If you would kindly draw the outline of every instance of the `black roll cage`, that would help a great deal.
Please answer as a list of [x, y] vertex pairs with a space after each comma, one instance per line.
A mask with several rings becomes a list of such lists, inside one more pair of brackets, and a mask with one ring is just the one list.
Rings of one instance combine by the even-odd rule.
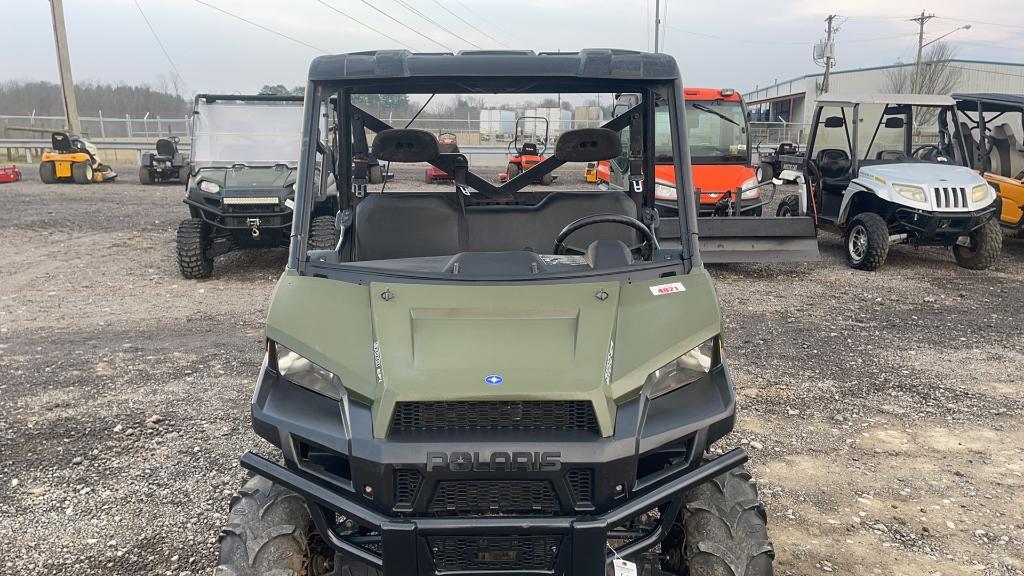
[[[305, 242], [310, 220], [310, 199], [313, 192], [313, 172], [321, 140], [318, 136], [322, 110], [327, 108], [334, 112], [337, 123], [333, 131], [329, 129], [331, 149], [336, 149], [333, 166], [339, 192], [341, 210], [352, 207], [359, 195], [354, 186], [353, 159], [365, 152], [365, 130], [379, 132], [393, 127], [351, 103], [352, 95], [371, 93], [457, 94], [462, 92], [477, 93], [550, 93], [631, 92], [642, 94], [641, 103], [601, 126], [619, 132], [638, 119], [642, 127], [643, 172], [640, 192], [631, 187], [623, 191], [635, 202], [639, 218], [657, 231], [659, 225], [680, 241], [680, 257], [686, 267], [700, 264], [695, 248], [697, 231], [696, 208], [692, 192], [689, 151], [687, 144], [682, 86], [679, 79], [637, 81], [578, 78], [522, 78], [418, 79], [398, 78], [385, 81], [310, 81], [306, 91], [302, 145], [288, 267], [303, 273], [307, 259]], [[659, 218], [655, 206], [654, 110], [658, 97], [667, 101], [672, 118], [671, 138], [674, 152], [678, 187], [685, 192], [677, 196], [680, 218]], [[493, 200], [507, 200], [533, 182], [533, 178], [513, 178], [498, 186], [468, 170], [465, 153], [443, 153], [428, 163], [450, 174], [464, 169], [466, 186]], [[530, 169], [531, 175], [538, 177], [551, 172], [566, 163], [551, 155]], [[364, 138], [355, 137], [358, 125], [364, 130]]]

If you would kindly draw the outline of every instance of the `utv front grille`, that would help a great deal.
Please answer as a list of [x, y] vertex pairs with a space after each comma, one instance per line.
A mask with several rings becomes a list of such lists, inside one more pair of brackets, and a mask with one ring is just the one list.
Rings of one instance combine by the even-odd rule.
[[433, 558], [435, 571], [441, 572], [507, 570], [526, 571], [551, 571], [554, 567], [554, 563], [561, 545], [561, 537], [546, 535], [542, 536], [505, 536], [487, 537], [455, 536], [433, 537], [427, 539]]
[[565, 476], [573, 496], [574, 502], [577, 507], [587, 507], [592, 505], [593, 495], [593, 471], [590, 469], [578, 468], [570, 470]]
[[591, 401], [430, 401], [426, 402], [398, 402], [390, 428], [391, 433], [414, 432], [466, 431], [494, 430], [505, 431], [580, 431], [597, 433], [598, 427]]
[[550, 482], [546, 480], [491, 480], [471, 481], [448, 480], [440, 481], [428, 508], [429, 512], [442, 515], [509, 515], [552, 514], [559, 512], [559, 501]]
[[413, 506], [422, 480], [422, 476], [417, 470], [409, 469], [396, 469], [395, 474], [394, 491], [395, 507], [408, 508]]
[[967, 196], [967, 189], [963, 187], [933, 187], [933, 193], [937, 209], [968, 209]]

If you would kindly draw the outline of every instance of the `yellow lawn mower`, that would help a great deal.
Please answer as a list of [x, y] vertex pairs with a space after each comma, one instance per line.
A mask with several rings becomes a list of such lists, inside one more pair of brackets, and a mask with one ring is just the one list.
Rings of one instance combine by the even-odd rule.
[[44, 152], [39, 168], [40, 179], [45, 183], [72, 182], [80, 184], [88, 184], [94, 182], [103, 182], [113, 180], [117, 175], [111, 167], [100, 162], [97, 156], [97, 148], [92, 144], [78, 137], [62, 132], [53, 132], [51, 138], [53, 151]]

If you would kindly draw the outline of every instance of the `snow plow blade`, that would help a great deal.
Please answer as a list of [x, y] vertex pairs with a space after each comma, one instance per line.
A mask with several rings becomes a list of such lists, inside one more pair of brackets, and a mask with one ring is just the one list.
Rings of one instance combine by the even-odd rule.
[[743, 217], [735, 216], [698, 218], [698, 233], [701, 257], [704, 263], [781, 262], [803, 262], [820, 260], [815, 226], [812, 217]]

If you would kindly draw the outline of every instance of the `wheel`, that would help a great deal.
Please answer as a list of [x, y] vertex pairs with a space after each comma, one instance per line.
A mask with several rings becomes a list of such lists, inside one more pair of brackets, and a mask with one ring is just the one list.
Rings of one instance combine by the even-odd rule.
[[784, 197], [778, 206], [776, 212], [776, 217], [786, 217], [799, 216], [800, 210], [799, 196], [795, 194], [791, 194]]
[[41, 181], [46, 184], [52, 184], [57, 182], [56, 169], [55, 163], [52, 161], [41, 162], [39, 168], [39, 176]]
[[384, 179], [382, 169], [379, 165], [368, 166], [367, 178], [369, 184], [380, 184], [384, 182]]
[[338, 238], [338, 231], [335, 225], [335, 218], [327, 215], [315, 216], [310, 225], [310, 230], [308, 246], [308, 250], [333, 250], [337, 246]]
[[150, 185], [154, 183], [153, 175], [149, 168], [142, 166], [139, 170], [139, 179], [141, 184], [146, 185]]
[[305, 502], [299, 495], [260, 476], [254, 476], [247, 481], [232, 498], [227, 522], [220, 532], [218, 563], [213, 576], [326, 576], [330, 575], [351, 576], [380, 576], [380, 571], [361, 564], [347, 562], [333, 552], [317, 534]]
[[768, 537], [766, 514], [758, 498], [756, 485], [743, 467], [737, 467], [691, 490], [685, 497], [679, 520], [670, 531], [662, 545], [663, 557], [662, 568], [690, 576], [771, 576], [773, 572], [774, 548]]
[[518, 164], [510, 163], [507, 165], [506, 172], [509, 180], [513, 179], [521, 173], [521, 170]]
[[540, 184], [544, 186], [549, 186], [553, 184], [554, 180], [554, 174], [549, 173], [542, 176], [540, 180]]
[[992, 218], [983, 225], [961, 240], [965, 240], [963, 244], [959, 242], [953, 246], [953, 253], [958, 265], [964, 268], [975, 270], [984, 270], [992, 266], [998, 260], [1002, 246], [1002, 231], [996, 218]]
[[209, 242], [209, 236], [206, 224], [199, 218], [187, 218], [180, 223], [177, 232], [177, 261], [180, 272], [185, 279], [198, 279], [211, 277], [213, 270], [213, 259], [207, 256], [206, 252]]
[[76, 162], [72, 164], [72, 177], [75, 183], [80, 184], [89, 184], [93, 182], [94, 172], [93, 166], [87, 162]]
[[851, 267], [868, 271], [876, 270], [885, 262], [889, 247], [889, 237], [888, 228], [885, 222], [879, 215], [872, 212], [866, 212], [856, 215], [847, 227], [844, 239], [847, 263]]
[[760, 163], [760, 164], [756, 171], [756, 175], [759, 183], [767, 182], [773, 179], [774, 175], [774, 168], [771, 164], [767, 163]]
[[179, 170], [179, 178], [183, 183], [187, 183], [189, 178], [189, 170], [188, 166], [182, 166]]

